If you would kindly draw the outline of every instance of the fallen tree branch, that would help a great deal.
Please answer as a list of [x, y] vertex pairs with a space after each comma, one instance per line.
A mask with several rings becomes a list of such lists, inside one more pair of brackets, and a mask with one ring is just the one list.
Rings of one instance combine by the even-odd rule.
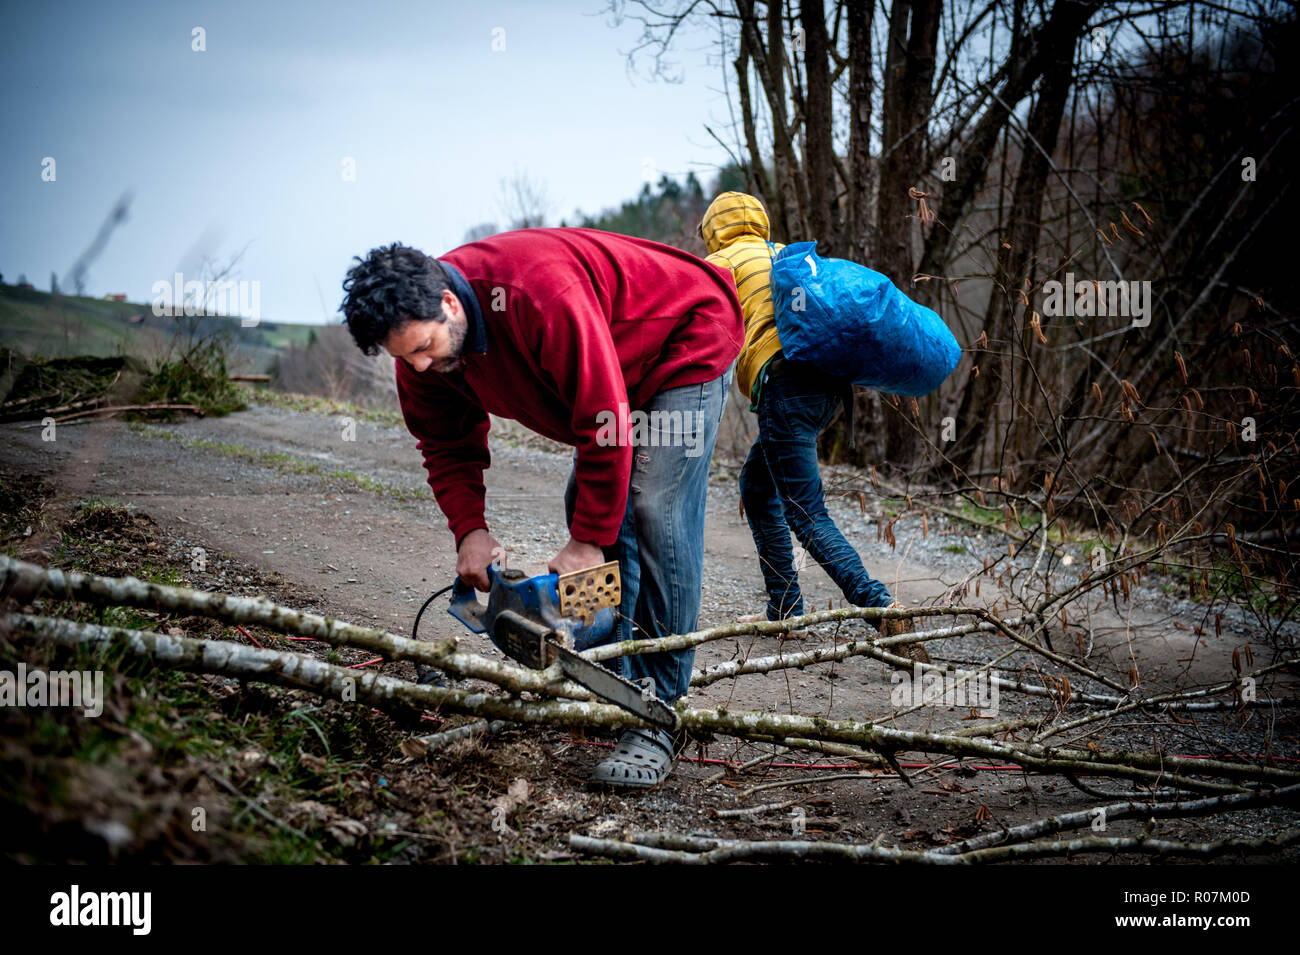
[[832, 646], [820, 646], [794, 653], [779, 652], [771, 656], [739, 659], [720, 663], [697, 672], [691, 678], [690, 686], [706, 686], [723, 679], [754, 673], [767, 673], [786, 668], [800, 669], [813, 664], [838, 661], [855, 656], [871, 656], [886, 663], [911, 669], [912, 659], [888, 653], [883, 649], [900, 643], [919, 642], [993, 629], [992, 625], [976, 624], [911, 633], [904, 636], [875, 640], [867, 638], [847, 640]]
[[372, 628], [363, 627], [278, 605], [264, 598], [249, 598], [194, 590], [138, 580], [134, 577], [113, 578], [53, 568], [49, 569], [0, 555], [0, 595], [27, 602], [42, 596], [62, 598], [106, 606], [130, 606], [172, 613], [190, 613], [237, 625], [256, 625], [319, 640], [330, 645], [363, 649], [391, 660], [407, 660], [434, 666], [461, 677], [482, 679], [515, 692], [533, 692], [578, 699], [595, 699], [588, 690], [560, 678], [558, 667], [545, 671], [529, 670], [469, 653], [458, 652], [457, 640], [417, 641]]
[[[422, 686], [369, 671], [349, 670], [297, 653], [260, 649], [230, 642], [205, 640], [21, 614], [0, 616], [0, 630], [48, 639], [64, 645], [117, 646], [166, 667], [227, 675], [304, 689], [338, 700], [365, 703], [380, 708], [422, 707], [525, 723], [622, 729], [645, 725], [635, 716], [610, 704], [563, 699], [528, 701], [454, 689]], [[1264, 766], [1139, 753], [1111, 753], [1061, 749], [893, 729], [859, 722], [755, 712], [690, 709], [680, 700], [676, 709], [682, 731], [699, 735], [720, 734], [790, 744], [790, 740], [816, 740], [851, 744], [874, 751], [892, 763], [895, 752], [907, 750], [1000, 759], [1037, 772], [1069, 772], [1125, 778], [1143, 783], [1213, 793], [1239, 791], [1241, 787], [1192, 777], [1214, 777], [1279, 784], [1300, 782], [1300, 774]]]
[[[852, 780], [859, 781], [867, 780], [878, 781], [886, 777], [874, 774], [862, 773], [841, 773], [819, 776], [804, 777], [795, 779], [778, 781], [756, 785], [743, 790], [738, 797], [742, 800], [747, 799], [760, 792], [775, 789], [814, 784], [822, 784], [827, 782]], [[904, 775], [903, 779], [911, 784]]]
[[[672, 635], [661, 638], [623, 641], [591, 648], [582, 652], [587, 658], [597, 662], [619, 657], [692, 648], [711, 641], [742, 636], [775, 636], [791, 630], [804, 629], [821, 624], [849, 620], [909, 619], [919, 617], [946, 615], [950, 616], [967, 615], [977, 612], [971, 608], [883, 608], [849, 607], [823, 611], [817, 611], [777, 621], [736, 622], [685, 634]], [[1036, 619], [1031, 614], [1004, 622], [989, 622], [983, 625], [969, 625], [946, 632], [937, 632], [936, 636], [956, 635], [983, 630], [997, 630], [999, 625], [1024, 625]], [[928, 630], [900, 637], [876, 638], [880, 646], [930, 639]]]
[[[718, 639], [757, 634], [778, 634], [829, 622], [848, 620], [912, 619], [931, 616], [975, 616], [994, 630], [1026, 649], [1121, 693], [1128, 692], [1124, 686], [1016, 633], [1011, 626], [1037, 623], [1041, 628], [1043, 619], [1035, 614], [1027, 614], [1006, 622], [984, 608], [960, 606], [904, 609], [852, 607], [810, 613], [781, 620], [726, 624], [711, 629], [647, 640], [624, 641], [589, 649], [582, 654], [595, 662], [629, 655], [685, 649]], [[876, 643], [882, 646], [930, 639], [924, 630], [902, 636], [878, 639]]]
[[[356, 700], [363, 689], [383, 703], [446, 708], [484, 718], [570, 726], [597, 725], [616, 729], [639, 725], [639, 719], [612, 706], [594, 701], [586, 690], [557, 682], [558, 671], [532, 671], [457, 651], [455, 639], [430, 644], [281, 607], [265, 600], [204, 593], [126, 578], [122, 580], [46, 569], [0, 556], [0, 593], [26, 602], [39, 595], [198, 613], [236, 623], [256, 623], [341, 645], [358, 646], [392, 659], [414, 659], [463, 675], [481, 677], [517, 695], [531, 690], [559, 697], [538, 702], [413, 685], [404, 681], [341, 670]], [[1028, 771], [1109, 775], [1149, 786], [1163, 786], [1213, 794], [1240, 791], [1242, 781], [1281, 784], [1300, 779], [1300, 774], [1265, 766], [1130, 752], [1115, 753], [1047, 747], [1038, 743], [1006, 743], [955, 734], [918, 733], [854, 721], [833, 721], [818, 717], [689, 709], [683, 700], [676, 706], [683, 730], [705, 736], [716, 733], [804, 748], [810, 743], [856, 750], [877, 766], [882, 760], [902, 776], [894, 754], [904, 750], [1006, 760]], [[269, 657], [249, 656], [253, 649], [220, 641], [201, 641], [112, 628], [93, 628], [65, 620], [11, 615], [9, 626], [68, 642], [125, 642], [138, 654], [155, 656], [164, 664], [282, 682], [284, 673], [294, 675], [288, 684], [303, 686], [339, 699], [341, 677], [316, 659], [272, 650]], [[973, 611], [969, 608], [932, 608], [907, 614], [935, 615]], [[868, 612], [867, 607], [827, 612], [845, 617]], [[892, 655], [865, 642], [861, 646], [889, 659]], [[991, 621], [997, 630], [1006, 630], [1005, 621]], [[313, 673], [313, 679], [302, 684], [303, 673]], [[1234, 783], [1213, 782], [1204, 777], [1227, 779]], [[175, 664], [176, 647], [186, 648]]]
[[767, 713], [730, 713], [723, 706], [713, 710], [680, 711], [684, 726], [690, 730], [749, 736], [758, 733], [786, 744], [791, 736], [855, 744], [889, 755], [901, 751], [941, 752], [951, 755], [1001, 759], [1038, 772], [1071, 772], [1117, 776], [1156, 785], [1173, 786], [1207, 792], [1231, 792], [1235, 788], [1188, 777], [1193, 776], [1221, 776], [1233, 779], [1283, 782], [1300, 781], [1300, 773], [1254, 765], [1131, 752], [1109, 753], [1098, 751], [1049, 748], [1032, 744], [1006, 743], [941, 734], [922, 733], [857, 722]]
[[201, 410], [197, 405], [189, 404], [176, 404], [158, 403], [152, 404], [106, 406], [87, 409], [60, 416], [54, 419], [56, 423], [63, 423], [87, 417], [128, 412], [161, 411], [186, 411], [201, 415]]
[[716, 809], [710, 811], [715, 818], [729, 818], [745, 816], [755, 816], [768, 811], [776, 811], [794, 806], [803, 801], [800, 797], [778, 803], [774, 803], [751, 807], [746, 807], [720, 810]]
[[629, 728], [646, 725], [634, 715], [608, 704], [562, 699], [533, 702], [462, 690], [424, 686], [365, 670], [351, 670], [302, 654], [258, 648], [227, 641], [207, 640], [23, 614], [10, 614], [0, 618], [0, 636], [7, 632], [44, 638], [66, 646], [122, 647], [131, 655], [152, 659], [159, 666], [256, 680], [310, 691], [339, 701], [364, 703], [382, 709], [410, 707], [432, 709], [520, 722]]
[[[539, 672], [458, 650], [457, 640], [415, 641], [374, 628], [363, 627], [278, 605], [264, 598], [239, 597], [141, 581], [133, 577], [114, 578], [44, 567], [0, 555], [0, 594], [26, 602], [44, 595], [108, 606], [130, 606], [174, 613], [192, 613], [234, 624], [258, 626], [317, 639], [332, 645], [360, 648], [394, 660], [406, 660], [436, 667], [459, 677], [484, 680], [516, 693], [529, 692], [549, 696], [588, 701], [596, 699], [588, 690], [562, 678], [557, 666]], [[585, 651], [590, 658], [604, 660], [620, 655], [615, 649], [645, 652], [705, 642], [741, 632], [779, 632], [792, 626], [858, 617], [952, 614], [969, 608], [930, 608], [908, 611], [855, 608], [813, 613], [788, 621], [735, 624], [657, 640], [629, 641]], [[912, 661], [873, 648], [873, 641], [849, 641], [831, 653], [815, 650], [783, 658], [756, 659], [705, 671], [692, 677], [692, 685], [706, 685], [727, 674], [723, 671], [764, 672], [763, 667], [796, 666], [820, 653], [823, 661], [866, 654], [890, 664], [912, 666]], [[1233, 690], [1234, 684], [1227, 682], [1208, 689], [1161, 695], [1147, 702], [1075, 691], [1070, 702], [1137, 708], [1166, 704], [1178, 709], [1224, 709], [1237, 705], [1231, 701], [1194, 703], [1180, 701]], [[1014, 626], [1033, 619], [1028, 617], [920, 632], [922, 639]], [[1050, 699], [1056, 694], [1049, 688], [994, 676], [998, 688]], [[1247, 706], [1300, 705], [1300, 700], [1251, 700]], [[910, 639], [910, 635], [874, 641], [880, 649]], [[1283, 663], [1256, 671], [1254, 677], [1287, 666]], [[922, 671], [947, 669], [941, 665], [922, 665]]]
[[935, 850], [940, 853], [961, 853], [1006, 843], [1017, 843], [1046, 834], [1093, 825], [1099, 814], [1105, 822], [1128, 818], [1161, 818], [1199, 816], [1225, 811], [1239, 811], [1273, 805], [1294, 804], [1300, 801], [1300, 784], [1271, 791], [1233, 794], [1190, 801], [1155, 803], [1128, 800], [1081, 811], [1054, 816], [970, 838]]
[[432, 753], [453, 743], [480, 735], [494, 735], [513, 725], [506, 721], [494, 720], [492, 721], [477, 721], [463, 726], [418, 738], [421, 743], [428, 747], [426, 754]]
[[[1280, 849], [1300, 841], [1300, 829], [1289, 829], [1273, 837], [1250, 839], [1228, 838], [1208, 843], [1184, 843], [1145, 837], [1093, 837], [1064, 841], [1047, 841], [995, 847], [947, 855], [937, 850], [907, 850], [869, 845], [790, 840], [770, 841], [717, 840], [694, 837], [699, 848], [691, 850], [659, 848], [641, 843], [593, 838], [576, 834], [569, 835], [569, 847], [578, 852], [630, 861], [700, 865], [755, 861], [783, 861], [866, 862], [943, 865], [986, 864], [1013, 860], [1104, 853], [1134, 852], [1148, 855], [1210, 858], [1235, 852], [1250, 853]], [[647, 841], [660, 837], [656, 834], [647, 836]]]

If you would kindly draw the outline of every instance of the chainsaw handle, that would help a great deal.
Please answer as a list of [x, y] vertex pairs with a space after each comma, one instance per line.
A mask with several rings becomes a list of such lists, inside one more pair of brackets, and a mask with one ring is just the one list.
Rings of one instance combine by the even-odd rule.
[[[487, 606], [477, 599], [477, 590], [457, 576], [452, 584], [452, 595], [448, 612], [467, 626], [472, 632], [479, 633], [485, 632], [484, 616], [487, 611]], [[488, 566], [487, 573], [491, 587], [495, 587], [499, 577], [498, 567], [495, 563]]]

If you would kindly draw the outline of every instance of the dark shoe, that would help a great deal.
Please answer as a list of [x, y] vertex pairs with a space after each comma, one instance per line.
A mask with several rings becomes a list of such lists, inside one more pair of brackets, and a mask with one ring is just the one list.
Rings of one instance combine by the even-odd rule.
[[[918, 663], [930, 664], [931, 660], [923, 643], [917, 642], [901, 643], [885, 648], [893, 653]], [[880, 637], [892, 637], [915, 632], [913, 618], [886, 618], [879, 621]], [[888, 609], [901, 609], [901, 605], [895, 603]]]
[[417, 663], [416, 666], [417, 680], [417, 684], [423, 686], [446, 687], [447, 685], [442, 676], [442, 672], [433, 667]]

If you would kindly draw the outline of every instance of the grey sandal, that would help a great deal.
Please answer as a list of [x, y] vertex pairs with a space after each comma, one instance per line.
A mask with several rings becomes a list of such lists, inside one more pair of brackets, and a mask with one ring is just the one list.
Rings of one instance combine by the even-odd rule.
[[620, 739], [613, 754], [595, 767], [591, 780], [610, 785], [634, 788], [649, 788], [659, 785], [671, 772], [673, 757], [673, 738], [663, 731], [634, 729], [625, 732]]

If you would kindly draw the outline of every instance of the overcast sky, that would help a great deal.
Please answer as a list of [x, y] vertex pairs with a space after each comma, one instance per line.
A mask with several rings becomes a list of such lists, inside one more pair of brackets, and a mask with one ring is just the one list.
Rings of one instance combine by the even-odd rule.
[[[123, 191], [133, 190], [131, 213], [87, 275], [87, 294], [126, 293], [132, 301], [150, 302], [152, 285], [180, 270], [195, 278], [203, 253], [221, 260], [248, 244], [235, 278], [261, 282], [261, 316], [268, 321], [337, 321], [340, 283], [353, 255], [398, 240], [437, 255], [459, 244], [467, 228], [487, 220], [501, 223], [500, 182], [520, 172], [545, 185], [552, 203], [550, 224], [634, 197], [647, 175], [697, 173], [706, 186], [726, 154], [703, 129], [726, 126], [727, 110], [711, 32], [687, 33], [674, 49], [684, 82], [675, 85], [629, 74], [625, 54], [637, 43], [639, 24], [614, 25], [601, 0], [426, 2], [126, 2], [54, 2], [9, 5], [0, 39], [0, 271], [10, 283], [21, 273], [42, 290], [52, 270], [64, 277]], [[41, 180], [46, 156], [55, 159], [55, 181]], [[206, 51], [193, 51], [195, 27], [204, 28]], [[344, 158], [355, 162], [355, 181], [344, 181]]]

